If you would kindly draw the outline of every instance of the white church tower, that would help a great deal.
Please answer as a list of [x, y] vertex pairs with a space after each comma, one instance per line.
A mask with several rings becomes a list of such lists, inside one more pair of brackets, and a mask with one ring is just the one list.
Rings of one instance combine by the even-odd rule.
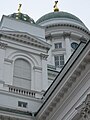
[[[56, 92], [55, 94], [54, 90], [58, 88], [57, 87], [57, 83], [60, 83], [62, 76], [66, 75], [66, 71], [65, 67], [69, 69], [69, 66], [76, 58], [80, 51], [75, 55], [70, 64], [70, 60], [71, 60], [70, 56], [78, 49], [78, 45], [80, 46], [80, 42], [82, 41], [84, 45], [81, 46], [82, 50], [82, 46], [85, 46], [85, 43], [90, 39], [90, 33], [88, 29], [80, 19], [73, 15], [69, 13], [65, 12], [59, 10], [57, 6], [58, 1], [55, 1], [54, 12], [46, 14], [37, 20], [36, 22], [30, 17], [26, 14], [21, 13], [21, 4], [19, 4], [18, 12], [7, 16], [3, 15], [0, 24], [0, 120], [45, 120], [50, 115], [47, 113], [52, 112], [52, 106], [55, 107], [53, 101], [55, 101], [54, 97], [58, 94], [58, 90], [60, 91], [60, 94], [66, 92], [66, 86], [71, 87], [69, 84], [70, 83], [69, 78], [71, 76], [71, 72], [68, 76], [68, 80], [66, 79], [67, 85], [63, 83]], [[73, 120], [75, 119], [70, 119], [59, 119], [61, 120]], [[61, 92], [60, 89], [62, 88], [64, 89]], [[52, 94], [53, 97], [49, 99]], [[76, 73], [72, 73], [72, 77], [73, 75]], [[49, 120], [54, 120], [50, 118]], [[63, 116], [66, 113], [64, 112]], [[69, 60], [69, 65], [68, 63]]]
[[[49, 78], [49, 83], [51, 83], [55, 77], [57, 73], [56, 72], [56, 71], [60, 71], [63, 67], [71, 55], [77, 47], [81, 40], [83, 39], [85, 41], [89, 39], [89, 31], [88, 29], [81, 20], [77, 17], [67, 12], [59, 11], [59, 8], [57, 6], [58, 1], [55, 1], [54, 10], [54, 12], [48, 13], [44, 15], [36, 21], [36, 24], [40, 25], [45, 27], [45, 36], [47, 43], [51, 44], [52, 47], [51, 48], [49, 51], [48, 62], [48, 71], [49, 75], [48, 80]], [[53, 70], [53, 72], [50, 71]]]

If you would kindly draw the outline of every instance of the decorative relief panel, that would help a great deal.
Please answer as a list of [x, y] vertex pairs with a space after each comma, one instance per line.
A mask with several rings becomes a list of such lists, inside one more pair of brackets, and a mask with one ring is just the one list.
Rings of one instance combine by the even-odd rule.
[[88, 94], [85, 101], [77, 108], [76, 108], [80, 114], [80, 115], [82, 119], [83, 120], [90, 120], [90, 94]]

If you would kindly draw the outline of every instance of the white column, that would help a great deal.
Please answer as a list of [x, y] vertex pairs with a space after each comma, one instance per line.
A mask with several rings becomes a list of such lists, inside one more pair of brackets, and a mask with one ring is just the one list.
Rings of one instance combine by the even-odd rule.
[[70, 33], [66, 33], [66, 32], [63, 34], [64, 36], [66, 47], [66, 62], [68, 59], [71, 55], [71, 46], [70, 37]]
[[52, 57], [52, 35], [50, 34], [46, 37], [47, 43], [49, 43], [51, 46], [51, 47], [48, 52], [49, 56], [48, 55], [47, 62], [48, 60], [47, 64], [53, 65]]
[[41, 53], [42, 66], [42, 90], [46, 91], [47, 87], [48, 89], [48, 85], [47, 72], [47, 59], [48, 55], [42, 54]]
[[[51, 53], [52, 49], [52, 48], [51, 46], [51, 49], [49, 49], [48, 53], [49, 55], [47, 59], [48, 63], [48, 64], [52, 64], [52, 51]], [[46, 41], [52, 46], [52, 43], [52, 41], [50, 40]]]

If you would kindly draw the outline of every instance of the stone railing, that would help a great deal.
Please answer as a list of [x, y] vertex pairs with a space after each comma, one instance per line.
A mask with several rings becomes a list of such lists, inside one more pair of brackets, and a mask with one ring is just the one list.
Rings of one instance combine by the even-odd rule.
[[42, 97], [42, 93], [40, 92], [35, 91], [22, 88], [8, 85], [9, 89], [9, 93], [10, 92], [17, 94], [31, 97], [36, 98], [41, 98]]

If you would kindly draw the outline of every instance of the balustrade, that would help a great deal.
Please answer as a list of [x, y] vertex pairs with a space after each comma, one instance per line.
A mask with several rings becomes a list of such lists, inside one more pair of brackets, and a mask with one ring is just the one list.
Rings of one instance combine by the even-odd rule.
[[31, 90], [28, 90], [26, 89], [13, 86], [10, 86], [9, 84], [9, 92], [11, 92], [17, 94], [28, 96], [34, 97], [35, 99], [38, 95], [41, 96], [42, 96], [40, 92], [35, 91]]

